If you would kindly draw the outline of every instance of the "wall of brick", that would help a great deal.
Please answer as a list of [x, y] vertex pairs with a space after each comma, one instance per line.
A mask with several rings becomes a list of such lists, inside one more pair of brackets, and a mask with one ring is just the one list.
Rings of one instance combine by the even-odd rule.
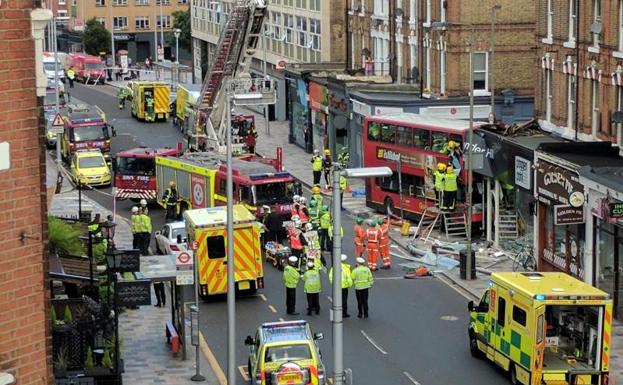
[[[13, 373], [20, 385], [51, 384], [51, 362], [49, 350], [48, 293], [46, 289], [47, 262], [44, 257], [43, 242], [46, 238], [44, 215], [46, 211], [45, 186], [45, 160], [43, 148], [43, 129], [38, 118], [41, 108], [35, 92], [34, 42], [31, 36], [30, 12], [33, 2], [24, 0], [4, 0], [0, 9], [0, 50], [4, 53], [0, 58], [0, 108], [3, 114], [0, 120], [0, 142], [8, 142], [10, 146], [11, 168], [0, 172], [0, 371]], [[21, 240], [22, 234], [28, 237]]]

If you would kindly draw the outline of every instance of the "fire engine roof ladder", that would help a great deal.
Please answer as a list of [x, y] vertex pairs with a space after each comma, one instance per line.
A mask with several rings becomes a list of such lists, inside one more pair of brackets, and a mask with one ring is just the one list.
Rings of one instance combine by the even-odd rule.
[[[204, 139], [208, 148], [222, 153], [226, 152], [226, 129], [229, 125], [226, 121], [227, 111], [225, 107], [226, 94], [224, 89], [228, 79], [248, 75], [251, 62], [262, 33], [264, 19], [266, 14], [266, 6], [263, 0], [237, 0], [222, 31], [216, 51], [203, 82], [201, 93], [197, 101], [196, 109], [199, 113], [196, 122], [194, 144], [198, 145], [200, 137]], [[239, 138], [232, 138], [232, 142], [240, 142]]]

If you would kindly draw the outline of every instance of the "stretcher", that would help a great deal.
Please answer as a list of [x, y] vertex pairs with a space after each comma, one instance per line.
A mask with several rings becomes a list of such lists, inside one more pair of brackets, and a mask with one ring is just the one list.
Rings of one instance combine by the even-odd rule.
[[265, 256], [266, 260], [272, 264], [272, 266], [277, 268], [282, 271], [286, 263], [287, 265], [287, 260], [291, 254], [290, 248], [279, 243], [274, 241], [270, 241], [265, 244]]

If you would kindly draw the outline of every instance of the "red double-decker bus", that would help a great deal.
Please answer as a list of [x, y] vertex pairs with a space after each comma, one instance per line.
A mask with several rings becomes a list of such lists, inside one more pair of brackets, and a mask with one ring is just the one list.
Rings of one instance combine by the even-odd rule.
[[155, 161], [156, 156], [162, 156], [169, 157], [178, 156], [179, 152], [177, 148], [155, 148], [139, 147], [119, 152], [116, 154], [114, 163], [115, 175], [114, 181], [115, 191], [115, 197], [118, 199], [129, 199], [136, 201], [141, 199], [152, 200], [156, 200], [156, 184]]
[[[387, 166], [393, 170], [393, 176], [370, 179], [366, 181], [366, 202], [367, 206], [391, 215], [400, 214], [401, 208], [406, 217], [416, 218], [422, 214], [427, 207], [435, 206], [436, 202], [433, 174], [438, 163], [452, 164], [454, 169], [459, 169], [459, 201], [465, 201], [465, 183], [467, 174], [464, 164], [464, 157], [460, 154], [453, 159], [449, 158], [448, 143], [453, 140], [462, 151], [469, 128], [468, 121], [431, 118], [409, 113], [373, 116], [364, 120], [363, 165], [367, 167]], [[478, 210], [473, 210], [472, 220], [480, 222], [483, 214]]]

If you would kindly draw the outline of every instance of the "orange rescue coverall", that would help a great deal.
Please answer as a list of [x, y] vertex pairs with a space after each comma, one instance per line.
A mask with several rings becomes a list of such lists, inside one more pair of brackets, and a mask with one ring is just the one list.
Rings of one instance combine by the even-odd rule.
[[355, 254], [355, 258], [361, 257], [363, 255], [364, 249], [364, 244], [366, 236], [366, 233], [362, 225], [358, 224], [355, 224], [354, 229], [354, 234]]
[[391, 266], [390, 247], [389, 228], [389, 224], [386, 222], [379, 225], [380, 240], [379, 244], [380, 254], [382, 258], [384, 267], [387, 268]]
[[374, 226], [370, 226], [366, 231], [367, 244], [368, 262], [368, 267], [372, 270], [377, 270], [377, 260], [379, 253], [379, 247], [380, 233], [378, 229]]

